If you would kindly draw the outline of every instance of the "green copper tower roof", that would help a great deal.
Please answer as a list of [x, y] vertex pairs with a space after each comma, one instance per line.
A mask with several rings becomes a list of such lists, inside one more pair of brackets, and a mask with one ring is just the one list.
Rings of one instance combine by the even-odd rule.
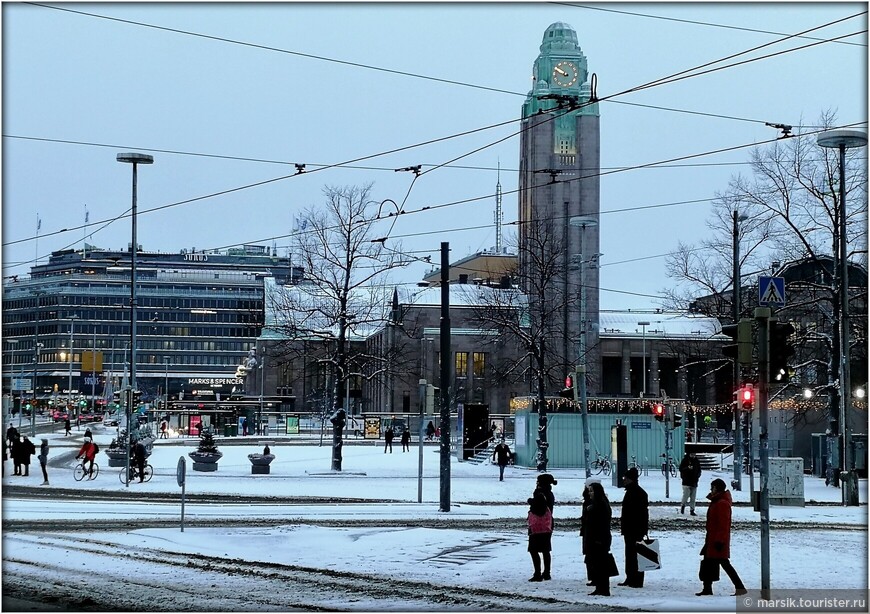
[[[590, 101], [591, 91], [586, 58], [579, 45], [577, 34], [573, 27], [564, 22], [555, 22], [545, 30], [539, 49], [540, 53], [533, 65], [533, 86], [523, 106], [523, 117], [553, 109], [558, 103], [548, 96], [555, 95], [571, 96], [582, 103]], [[570, 114], [599, 115], [598, 103], [585, 106]]]

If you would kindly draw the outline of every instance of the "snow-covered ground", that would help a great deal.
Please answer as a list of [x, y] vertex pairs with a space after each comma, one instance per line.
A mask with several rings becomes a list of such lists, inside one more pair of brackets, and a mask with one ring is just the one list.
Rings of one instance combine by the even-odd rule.
[[[274, 519], [274, 525], [230, 528], [190, 526], [99, 533], [93, 537], [124, 546], [146, 545], [169, 553], [198, 553], [242, 561], [266, 561], [314, 568], [393, 576], [454, 589], [481, 587], [506, 594], [546, 596], [576, 604], [575, 611], [598, 603], [625, 608], [666, 611], [704, 610], [728, 611], [736, 609], [726, 576], [714, 587], [717, 596], [699, 599], [697, 569], [704, 536], [705, 507], [699, 502], [697, 518], [679, 514], [680, 485], [677, 479], [670, 480], [670, 498], [665, 497], [665, 480], [659, 471], [640, 477], [653, 502], [671, 502], [651, 507], [651, 535], [661, 540], [663, 569], [648, 573], [643, 591], [614, 586], [612, 598], [589, 597], [576, 527], [584, 478], [583, 470], [554, 470], [557, 524], [553, 542], [553, 581], [539, 584], [527, 582], [532, 565], [526, 552], [525, 504], [534, 487], [536, 472], [520, 468], [507, 468], [505, 482], [498, 482], [498, 467], [451, 461], [451, 512], [439, 512], [439, 448], [427, 444], [424, 451], [423, 503], [417, 504], [418, 453], [415, 446], [403, 454], [398, 443], [391, 454], [383, 452], [383, 444], [344, 445], [343, 473], [331, 472], [329, 437], [321, 448], [316, 441], [290, 444], [286, 437], [249, 437], [249, 445], [219, 445], [224, 455], [215, 474], [190, 471], [191, 461], [186, 455], [195, 448], [195, 441], [159, 440], [149, 461], [154, 466], [154, 479], [130, 485], [131, 500], [104, 502], [4, 499], [3, 519], [69, 518], [72, 522], [88, 518], [180, 518], [181, 488], [175, 483], [179, 456], [187, 458], [187, 494], [227, 493], [252, 496], [293, 496], [303, 500], [300, 504], [218, 505], [185, 503], [185, 518], [239, 518]], [[804, 481], [807, 500], [830, 504], [771, 508], [771, 584], [774, 589], [867, 589], [867, 481], [860, 484], [861, 507], [843, 508], [838, 490], [808, 476]], [[98, 460], [102, 471], [95, 481], [74, 482], [72, 459], [80, 444], [80, 433], [48, 435], [52, 446], [51, 487], [36, 487], [41, 480], [37, 463], [26, 478], [12, 476], [8, 461], [3, 485], [26, 483], [38, 488], [78, 489], [84, 492], [127, 491], [103, 453]], [[747, 505], [734, 507], [734, 519], [740, 526], [732, 536], [732, 561], [748, 587], [760, 587], [760, 535], [757, 514]], [[53, 556], [57, 565], [71, 564], [76, 554], [26, 541], [4, 540], [4, 570], [8, 559], [35, 555]], [[415, 519], [510, 519], [505, 530], [465, 530], [461, 528], [420, 528]], [[267, 440], [276, 456], [270, 475], [252, 475], [247, 454], [260, 451]], [[177, 494], [177, 503], [141, 503], [136, 501], [136, 491]], [[306, 497], [348, 498], [360, 501], [346, 504], [314, 505], [303, 502]], [[622, 492], [607, 479], [602, 480], [618, 517]], [[706, 492], [709, 482], [718, 476], [730, 483], [729, 472], [704, 472], [698, 492]], [[620, 570], [625, 570], [620, 535], [614, 535], [613, 550]], [[359, 521], [359, 526], [316, 526], [331, 519]], [[105, 450], [113, 432], [96, 428], [97, 441]], [[734, 493], [736, 502], [748, 501], [748, 480], [744, 476], [744, 491]], [[369, 519], [389, 526], [365, 526]], [[398, 503], [364, 502], [387, 499]], [[191, 569], [191, 582], [200, 581]]]

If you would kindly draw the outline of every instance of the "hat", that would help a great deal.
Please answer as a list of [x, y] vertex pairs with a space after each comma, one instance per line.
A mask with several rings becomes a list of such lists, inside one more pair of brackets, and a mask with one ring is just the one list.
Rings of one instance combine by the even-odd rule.
[[639, 473], [636, 467], [630, 467], [626, 472], [623, 477], [630, 479], [634, 481], [638, 481]]
[[587, 487], [594, 483], [596, 483], [601, 484], [601, 480], [597, 478], [591, 477], [590, 477], [585, 480], [585, 486]]
[[547, 473], [545, 473], [538, 475], [537, 480], [540, 484], [548, 484], [557, 485], [557, 481], [552, 475]]

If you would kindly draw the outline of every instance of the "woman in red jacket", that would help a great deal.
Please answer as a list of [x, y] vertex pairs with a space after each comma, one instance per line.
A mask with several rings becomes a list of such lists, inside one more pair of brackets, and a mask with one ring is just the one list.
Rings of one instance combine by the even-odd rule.
[[84, 456], [83, 469], [86, 463], [90, 462], [89, 471], [89, 476], [92, 476], [94, 463], [96, 454], [96, 448], [90, 437], [85, 437], [84, 443], [76, 457], [77, 460]]
[[699, 576], [703, 583], [703, 589], [695, 595], [712, 595], [712, 582], [719, 579], [719, 567], [723, 569], [729, 577], [734, 585], [735, 591], [734, 595], [743, 595], [747, 592], [737, 572], [730, 563], [730, 542], [732, 499], [724, 481], [717, 478], [711, 482], [711, 490], [707, 497], [711, 502], [707, 514], [705, 543], [701, 550], [702, 560]]

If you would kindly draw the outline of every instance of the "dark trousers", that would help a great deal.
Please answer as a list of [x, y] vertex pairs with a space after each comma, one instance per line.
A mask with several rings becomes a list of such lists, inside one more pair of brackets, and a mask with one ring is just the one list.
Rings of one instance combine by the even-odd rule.
[[408, 451], [410, 451], [409, 447], [409, 443], [406, 442], [402, 444], [403, 448], [403, 452]]
[[[737, 591], [745, 588], [737, 572], [731, 564], [729, 559], [706, 557], [706, 560], [714, 564], [718, 564], [721, 568], [726, 573]], [[712, 590], [712, 581], [704, 580], [704, 590], [708, 591]]]
[[385, 444], [384, 453], [386, 453], [388, 448], [389, 448], [389, 452], [392, 453], [392, 442], [390, 439], [389, 441], [385, 441]]
[[504, 473], [506, 465], [504, 464], [499, 464], [500, 477], [499, 478], [500, 481], [503, 481]]
[[533, 562], [534, 574], [538, 578], [542, 575], [541, 564], [541, 558], [543, 561], [543, 575], [549, 576], [551, 571], [551, 552], [531, 552], [530, 554]]
[[40, 463], [45, 483], [46, 482], [48, 482], [47, 468], [45, 463]]
[[639, 572], [637, 565], [637, 557], [635, 544], [640, 538], [631, 537], [623, 535], [625, 547], [625, 562], [626, 576], [625, 585], [633, 587], [642, 587], [644, 582], [644, 572]]

